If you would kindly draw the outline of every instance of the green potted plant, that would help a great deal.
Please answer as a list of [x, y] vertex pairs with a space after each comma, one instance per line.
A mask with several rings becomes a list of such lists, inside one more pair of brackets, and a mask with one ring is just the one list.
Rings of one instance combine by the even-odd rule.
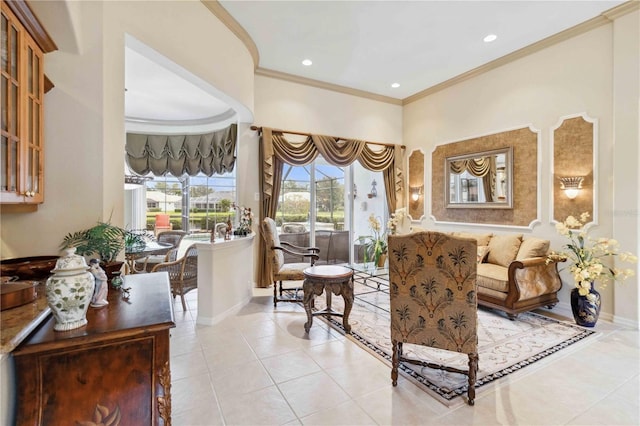
[[123, 262], [117, 261], [117, 257], [125, 247], [134, 247], [140, 244], [144, 244], [143, 236], [111, 224], [108, 222], [98, 222], [96, 225], [90, 228], [67, 234], [64, 238], [60, 248], [63, 249], [74, 247], [76, 248], [76, 253], [83, 256], [97, 256], [101, 262], [101, 266], [111, 279], [112, 273], [121, 270]]

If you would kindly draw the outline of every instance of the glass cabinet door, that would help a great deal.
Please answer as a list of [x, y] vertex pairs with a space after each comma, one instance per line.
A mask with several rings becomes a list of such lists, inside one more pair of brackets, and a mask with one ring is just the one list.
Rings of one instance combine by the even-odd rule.
[[21, 29], [15, 25], [15, 20], [3, 3], [1, 22], [1, 87], [0, 91], [1, 97], [1, 129], [0, 168], [1, 172], [0, 181], [0, 201], [5, 202], [21, 202], [23, 198], [20, 185], [20, 161], [21, 147], [20, 132], [18, 127], [21, 122], [21, 104], [19, 94], [21, 80], [19, 75], [22, 71], [20, 65]]
[[26, 43], [26, 74], [27, 92], [25, 113], [27, 129], [25, 134], [24, 147], [26, 151], [25, 157], [24, 180], [26, 202], [43, 202], [43, 150], [42, 137], [43, 133], [41, 116], [43, 108], [43, 75], [41, 71], [42, 63], [42, 54], [32, 41]]

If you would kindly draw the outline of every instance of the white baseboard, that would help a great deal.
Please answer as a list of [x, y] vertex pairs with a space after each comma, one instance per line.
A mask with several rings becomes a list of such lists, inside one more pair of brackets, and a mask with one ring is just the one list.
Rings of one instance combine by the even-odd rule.
[[616, 316], [614, 314], [612, 322], [617, 325], [620, 325], [626, 328], [630, 328], [636, 330], [640, 329], [640, 324], [637, 320], [635, 321], [632, 319]]
[[214, 325], [220, 322], [229, 316], [237, 313], [245, 306], [251, 301], [251, 295], [237, 304], [229, 308], [223, 312], [213, 317], [206, 317], [198, 315], [196, 323], [202, 325], [207, 325], [209, 326]]

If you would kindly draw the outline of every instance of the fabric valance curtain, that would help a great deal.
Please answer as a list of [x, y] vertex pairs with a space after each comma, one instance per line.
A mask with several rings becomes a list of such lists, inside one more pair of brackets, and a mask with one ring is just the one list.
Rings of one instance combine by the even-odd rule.
[[[405, 198], [401, 196], [404, 190], [404, 149], [397, 145], [373, 145], [378, 149], [374, 149], [366, 141], [353, 139], [340, 139], [323, 135], [310, 135], [300, 142], [289, 142], [281, 132], [275, 132], [269, 128], [262, 128], [260, 148], [262, 203], [260, 218], [261, 223], [267, 217], [275, 218], [281, 183], [283, 164], [289, 164], [299, 166], [310, 164], [320, 155], [329, 163], [341, 167], [347, 166], [358, 160], [367, 170], [383, 172], [388, 208], [391, 213], [401, 206], [397, 204]], [[273, 281], [269, 263], [266, 258], [266, 249], [263, 238], [260, 244], [260, 271], [259, 286], [268, 287]]]
[[237, 138], [237, 124], [232, 124], [227, 128], [208, 133], [195, 135], [163, 135], [127, 133], [125, 150], [127, 164], [134, 173], [144, 176], [150, 172], [157, 176], [163, 176], [169, 173], [174, 176], [179, 177], [185, 175], [194, 176], [200, 173], [210, 176], [217, 174], [222, 174], [233, 171], [236, 159], [235, 154]]
[[473, 176], [482, 178], [485, 197], [487, 202], [491, 202], [495, 200], [496, 182], [496, 155], [491, 155], [485, 157], [460, 160], [450, 162], [450, 172], [457, 174], [463, 173], [466, 170]]

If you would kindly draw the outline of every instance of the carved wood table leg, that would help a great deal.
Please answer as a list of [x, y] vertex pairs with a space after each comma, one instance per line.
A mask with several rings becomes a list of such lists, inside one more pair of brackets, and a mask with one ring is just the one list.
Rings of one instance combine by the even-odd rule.
[[[334, 265], [321, 265], [308, 268], [304, 270], [305, 280], [303, 286], [304, 296], [303, 303], [307, 317], [307, 321], [304, 326], [306, 332], [308, 333], [312, 325], [314, 315], [339, 316], [343, 316], [343, 326], [347, 334], [351, 332], [351, 328], [348, 322], [348, 317], [353, 305], [353, 271], [345, 267]], [[318, 312], [312, 313], [312, 306], [314, 295], [321, 295], [325, 290], [327, 301], [327, 309]], [[331, 309], [331, 293], [343, 296], [345, 307], [343, 313], [336, 312]]]
[[313, 321], [312, 308], [311, 310], [312, 301], [314, 297], [313, 290], [313, 284], [307, 279], [305, 279], [303, 285], [303, 305], [306, 313], [307, 321], [304, 325], [305, 332], [308, 333], [312, 325]]

